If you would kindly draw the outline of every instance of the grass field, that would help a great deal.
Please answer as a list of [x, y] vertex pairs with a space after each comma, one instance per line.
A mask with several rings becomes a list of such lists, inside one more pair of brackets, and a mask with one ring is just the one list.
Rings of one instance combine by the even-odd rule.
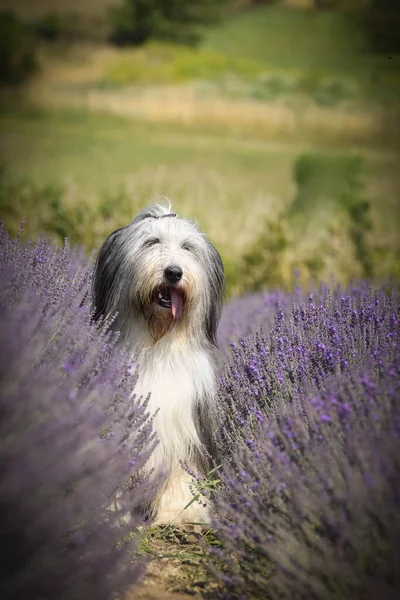
[[[64, 202], [69, 208], [70, 222], [65, 231], [72, 242], [84, 243], [88, 248], [97, 247], [111, 230], [128, 222], [139, 208], [156, 200], [158, 194], [168, 196], [179, 212], [198, 221], [226, 257], [237, 258], [252, 238], [263, 230], [263, 221], [267, 215], [278, 214], [293, 194], [293, 184], [291, 180], [291, 163], [296, 154], [296, 149], [270, 147], [257, 141], [236, 139], [231, 136], [205, 135], [200, 132], [155, 125], [103, 115], [90, 115], [80, 112], [56, 112], [51, 115], [46, 113], [23, 117], [4, 116], [1, 123], [1, 153], [11, 171], [19, 176], [27, 176], [41, 186], [48, 184], [61, 185], [65, 188]], [[44, 221], [32, 214], [32, 208], [26, 205], [14, 210], [7, 223], [16, 231], [24, 208], [28, 213], [27, 233], [37, 235]], [[74, 217], [78, 206], [85, 207], [79, 223]], [[44, 218], [45, 207], [36, 207]]]
[[[222, 27], [216, 27], [206, 32], [202, 44], [204, 48], [221, 51], [233, 57], [245, 57], [260, 61], [271, 67], [278, 67], [292, 70], [301, 69], [351, 69], [360, 64], [365, 44], [365, 36], [356, 23], [349, 22], [345, 15], [339, 12], [333, 14], [329, 11], [313, 12], [299, 10], [287, 11], [278, 6], [271, 6], [255, 11], [249, 11], [238, 19], [234, 17], [226, 21]], [[250, 37], [248, 31], [252, 32]]]
[[[323, 156], [351, 157], [354, 153], [364, 160], [363, 193], [358, 202], [370, 204], [370, 214], [364, 224], [362, 247], [368, 248], [378, 276], [398, 271], [398, 198], [399, 104], [395, 98], [400, 82], [394, 68], [383, 68], [365, 51], [366, 39], [357, 22], [340, 13], [286, 10], [276, 5], [233, 15], [205, 31], [198, 49], [156, 42], [137, 48], [120, 49], [92, 42], [42, 44], [38, 49], [39, 71], [19, 95], [5, 94], [2, 103], [0, 152], [6, 168], [2, 186], [2, 208], [7, 225], [17, 232], [22, 214], [27, 216], [26, 234], [35, 236], [41, 231], [85, 245], [88, 250], [98, 247], [109, 231], [129, 221], [138, 208], [162, 195], [170, 197], [178, 211], [197, 220], [221, 251], [227, 265], [229, 291], [246, 291], [240, 269], [271, 259], [271, 271], [286, 273], [278, 277], [266, 277], [266, 284], [289, 283], [294, 268], [306, 264], [304, 277], [329, 277], [332, 271], [341, 281], [362, 274], [348, 242], [348, 216], [335, 213], [324, 225], [313, 221], [306, 232], [293, 232], [284, 215], [299, 191], [294, 176], [296, 162], [306, 151]], [[109, 2], [82, 4], [82, 15], [104, 14]], [[14, 7], [25, 18], [34, 18], [28, 3], [21, 2]], [[331, 203], [329, 188], [318, 192], [319, 202]], [[43, 15], [50, 10], [50, 0], [40, 5]], [[257, 243], [265, 247], [265, 255], [258, 256]], [[314, 238], [321, 239], [321, 248], [312, 244]], [[70, 3], [67, 10], [79, 8]]]
[[[295, 197], [296, 189], [293, 173], [295, 159], [307, 150], [329, 156], [340, 156], [355, 153], [352, 149], [326, 147], [322, 145], [278, 143], [226, 132], [204, 132], [198, 128], [171, 126], [76, 110], [33, 111], [3, 114], [1, 121], [1, 155], [9, 170], [17, 178], [26, 177], [39, 188], [51, 187], [46, 194], [14, 194], [6, 211], [6, 224], [16, 232], [23, 213], [28, 217], [26, 233], [35, 237], [43, 227], [51, 234], [53, 229], [61, 238], [67, 236], [71, 242], [84, 244], [89, 249], [96, 248], [113, 228], [126, 224], [140, 207], [156, 200], [158, 195], [168, 196], [180, 214], [196, 219], [220, 250], [226, 262], [231, 278], [235, 277], [235, 267], [257, 238], [262, 236], [268, 222], [279, 220]], [[374, 226], [372, 240], [385, 257], [398, 247], [399, 183], [396, 170], [397, 153], [364, 149], [357, 152], [364, 158], [366, 195], [371, 205]], [[344, 255], [349, 248], [345, 245], [337, 250], [326, 268], [332, 267], [338, 277], [345, 280], [354, 264]], [[292, 265], [296, 253], [292, 247], [289, 251], [288, 265]], [[48, 210], [49, 197], [55, 206], [50, 218]]]
[[[215, 131], [241, 133], [262, 139], [344, 145], [399, 147], [399, 110], [400, 84], [396, 56], [390, 61], [371, 56], [366, 50], [366, 39], [358, 24], [341, 13], [286, 10], [278, 6], [266, 6], [224, 19], [220, 24], [206, 30], [198, 47], [185, 47], [163, 42], [151, 42], [138, 48], [118, 48], [82, 40], [72, 43], [42, 44], [38, 52], [39, 72], [25, 91], [26, 101], [33, 105], [48, 109], [73, 107], [154, 122], [195, 127]], [[90, 3], [83, 3], [83, 11], [90, 15]], [[26, 17], [30, 10], [22, 5], [19, 12]], [[96, 8], [104, 16], [105, 2]]]

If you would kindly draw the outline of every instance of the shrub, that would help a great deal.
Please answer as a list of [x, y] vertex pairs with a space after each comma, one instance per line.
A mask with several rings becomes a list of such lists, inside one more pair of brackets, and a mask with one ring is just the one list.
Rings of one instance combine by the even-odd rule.
[[341, 103], [355, 98], [358, 92], [357, 85], [355, 81], [348, 78], [314, 72], [311, 72], [301, 77], [297, 83], [297, 90], [301, 93], [311, 97], [315, 103], [321, 106], [336, 106]]
[[47, 13], [30, 23], [31, 30], [38, 39], [51, 43], [60, 41], [65, 42], [76, 42], [83, 41], [88, 42], [107, 43], [110, 33], [110, 26], [108, 22], [108, 16], [105, 11], [87, 11], [81, 12], [78, 7], [77, 13], [73, 10], [68, 10], [66, 6], [62, 13], [52, 12]]
[[62, 35], [64, 31], [63, 22], [64, 17], [59, 14], [53, 13], [48, 13], [36, 22], [34, 26], [35, 33], [41, 38], [47, 41], [53, 42], [59, 39]]
[[250, 96], [257, 100], [266, 101], [273, 101], [279, 98], [280, 100], [282, 96], [286, 96], [294, 91], [294, 85], [290, 79], [281, 74], [265, 73], [255, 79], [254, 83], [250, 92]]
[[265, 228], [259, 237], [255, 239], [251, 245], [244, 254], [239, 269], [237, 276], [242, 286], [241, 290], [249, 290], [258, 291], [262, 289], [266, 286], [284, 286], [288, 283], [285, 277], [284, 260], [285, 262], [284, 253], [288, 248], [289, 242], [287, 224], [282, 220], [269, 220], [265, 222]]
[[113, 31], [110, 39], [118, 45], [140, 44], [151, 38], [168, 39], [186, 43], [194, 43], [198, 38], [198, 26], [215, 18], [219, 10], [211, 0], [172, 0], [165, 2], [158, 0], [126, 0], [120, 6], [111, 8], [110, 15]]
[[371, 0], [367, 10], [363, 13], [364, 21], [368, 34], [371, 48], [374, 52], [386, 55], [387, 54], [400, 54], [400, 13], [397, 0]]
[[361, 275], [367, 277], [372, 275], [372, 269], [371, 250], [367, 242], [367, 235], [373, 226], [370, 217], [370, 203], [364, 195], [364, 166], [362, 158], [358, 156], [346, 156], [326, 155], [318, 154], [301, 154], [294, 163], [294, 177], [297, 187], [297, 193], [290, 207], [287, 217], [299, 232], [304, 232], [305, 228], [315, 231], [314, 237], [315, 241], [325, 237], [327, 232], [334, 227], [340, 217], [344, 217], [347, 227], [347, 233], [352, 242], [355, 256], [361, 267]]
[[216, 513], [215, 524], [223, 547], [211, 550], [213, 561], [210, 568], [221, 585], [220, 598], [291, 598], [319, 600], [380, 598], [393, 599], [400, 594], [400, 574], [397, 558], [400, 547], [399, 497], [400, 493], [400, 413], [398, 401], [400, 390], [400, 363], [399, 290], [373, 290], [364, 282], [347, 290], [322, 288], [305, 303], [298, 295], [286, 297], [285, 313], [264, 298], [265, 321], [275, 314], [273, 326], [241, 341], [240, 346], [233, 346], [233, 358], [221, 377], [219, 396], [221, 434], [218, 444], [225, 459], [220, 473], [221, 487], [215, 498]]
[[36, 62], [35, 41], [25, 25], [21, 24], [12, 12], [2, 12], [0, 15], [0, 84], [14, 85], [22, 83], [30, 77], [36, 68]]
[[2, 393], [0, 400], [0, 469], [1, 539], [0, 596], [5, 599], [45, 598], [49, 600], [92, 598], [106, 599], [139, 579], [143, 572], [143, 564], [133, 557], [136, 537], [132, 532], [140, 522], [138, 510], [150, 491], [149, 484], [140, 471], [150, 455], [154, 442], [145, 402], [131, 397], [135, 382], [134, 365], [128, 363], [126, 355], [115, 347], [116, 337], [106, 333], [104, 326], [96, 327], [91, 324], [90, 297], [91, 266], [76, 249], [53, 247], [43, 239], [24, 245], [0, 231], [0, 376]]
[[351, 207], [359, 203], [363, 190], [363, 159], [356, 155], [326, 155], [319, 153], [306, 153], [299, 156], [294, 163], [293, 176], [298, 189], [290, 210], [290, 216], [302, 214], [307, 220], [318, 205], [324, 199], [324, 205], [330, 203], [347, 210]]

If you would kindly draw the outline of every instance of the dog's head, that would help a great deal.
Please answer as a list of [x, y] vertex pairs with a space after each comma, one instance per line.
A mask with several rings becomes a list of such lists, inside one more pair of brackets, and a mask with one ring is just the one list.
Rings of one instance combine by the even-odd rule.
[[143, 316], [154, 340], [158, 340], [175, 326], [190, 329], [197, 337], [202, 331], [208, 340], [215, 345], [216, 331], [221, 312], [224, 284], [224, 270], [220, 254], [193, 223], [179, 217], [168, 208], [161, 205], [154, 205], [138, 214], [128, 226], [117, 230], [108, 237], [101, 248], [96, 262], [93, 285], [93, 303], [95, 307], [95, 318], [112, 316], [118, 311], [116, 326], [122, 331], [129, 326], [129, 321]]

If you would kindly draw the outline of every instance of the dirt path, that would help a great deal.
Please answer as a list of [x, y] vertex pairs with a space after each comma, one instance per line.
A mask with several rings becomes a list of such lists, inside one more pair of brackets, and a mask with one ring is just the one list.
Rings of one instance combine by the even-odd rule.
[[163, 532], [163, 536], [157, 537], [159, 532], [145, 540], [145, 552], [150, 558], [144, 583], [140, 586], [133, 588], [126, 595], [124, 600], [187, 600], [195, 598], [204, 598], [204, 593], [211, 590], [214, 586], [205, 568], [205, 555], [199, 543], [201, 534], [174, 529], [167, 532]]

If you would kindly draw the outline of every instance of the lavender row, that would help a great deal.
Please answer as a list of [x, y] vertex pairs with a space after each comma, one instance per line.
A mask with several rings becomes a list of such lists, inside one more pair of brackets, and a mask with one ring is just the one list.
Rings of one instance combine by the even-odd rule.
[[265, 328], [231, 346], [233, 354], [220, 379], [219, 400], [221, 429], [218, 441], [223, 466], [220, 470], [221, 486], [215, 497], [216, 511], [215, 526], [224, 547], [212, 551], [212, 572], [222, 586], [221, 596], [228, 598], [296, 598], [309, 600], [395, 598], [400, 596], [400, 571], [397, 557], [400, 550], [400, 411], [399, 292], [394, 289], [373, 289], [366, 281], [347, 289], [323, 287], [303, 301], [297, 292], [276, 304], [276, 294], [260, 296]]
[[1, 381], [0, 424], [1, 441], [0, 450], [1, 545], [0, 596], [7, 599], [42, 598], [49, 600], [92, 598], [104, 599], [140, 580], [144, 565], [133, 557], [137, 539], [131, 533], [141, 521], [125, 517], [148, 496], [151, 487], [140, 470], [147, 460], [154, 444], [151, 421], [148, 417], [145, 401], [131, 397], [135, 382], [134, 367], [115, 346], [116, 339], [91, 325], [88, 302], [91, 278], [91, 266], [78, 251], [50, 246], [43, 238], [33, 244], [21, 245], [19, 240], [13, 240], [2, 230], [0, 236], [1, 263], [0, 268], [0, 377]]

